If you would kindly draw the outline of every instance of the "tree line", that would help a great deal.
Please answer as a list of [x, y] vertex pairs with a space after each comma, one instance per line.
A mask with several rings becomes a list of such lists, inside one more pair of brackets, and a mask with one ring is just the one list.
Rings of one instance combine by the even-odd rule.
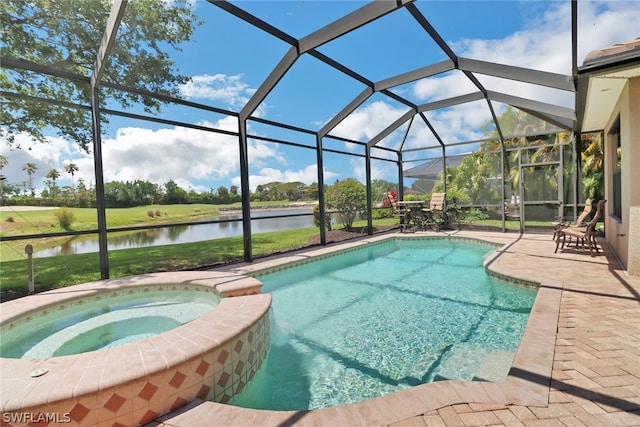
[[[158, 204], [215, 204], [220, 205], [236, 203], [242, 200], [237, 186], [211, 188], [200, 193], [192, 189], [186, 190], [172, 180], [160, 185], [146, 180], [134, 180], [132, 181], [111, 181], [104, 184], [105, 205], [111, 208], [144, 206]], [[62, 175], [58, 169], [50, 169], [46, 176], [45, 187], [37, 196], [33, 184], [33, 176], [39, 168], [33, 163], [26, 163], [22, 169], [30, 179], [19, 184], [12, 184], [4, 180], [0, 181], [0, 201], [6, 205], [28, 205], [78, 207], [95, 207], [97, 202], [94, 185], [87, 186], [83, 179], [75, 180], [75, 173], [80, 170], [76, 164], [72, 163], [64, 165], [64, 171], [71, 176], [72, 186], [59, 186], [56, 181]], [[263, 202], [274, 201], [314, 201], [318, 199], [318, 183], [313, 183], [309, 185], [295, 180], [294, 182], [273, 182], [257, 185], [255, 191], [250, 194], [250, 200]], [[395, 188], [395, 183], [378, 179], [372, 182], [373, 198], [378, 201], [383, 200], [387, 192]], [[8, 165], [8, 159], [0, 154], [0, 174], [4, 167]]]

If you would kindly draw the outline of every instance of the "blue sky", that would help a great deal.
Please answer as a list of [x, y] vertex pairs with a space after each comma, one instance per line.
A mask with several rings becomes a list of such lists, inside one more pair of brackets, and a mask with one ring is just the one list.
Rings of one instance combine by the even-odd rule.
[[[570, 1], [441, 1], [417, 0], [416, 5], [458, 56], [564, 74], [571, 73]], [[202, 191], [221, 186], [240, 185], [237, 138], [141, 121], [113, 117], [103, 144], [105, 181], [145, 179], [160, 184], [172, 179], [184, 188]], [[203, 24], [182, 51], [171, 54], [181, 73], [194, 79], [180, 90], [188, 100], [238, 112], [288, 50], [288, 45], [203, 0], [194, 0], [193, 5]], [[406, 10], [399, 10], [317, 49], [323, 53], [375, 82], [447, 59]], [[363, 85], [309, 56], [301, 57], [254, 113], [259, 117], [317, 131], [364, 89]], [[637, 1], [579, 2], [579, 65], [589, 51], [640, 37], [640, 5]], [[296, 38], [303, 37], [367, 3], [355, 1], [242, 1], [233, 3]], [[50, 145], [35, 145], [29, 150], [9, 151], [6, 143], [0, 144], [0, 153], [10, 160], [3, 172], [12, 184], [29, 179], [21, 167], [28, 162], [37, 164], [34, 187], [44, 189], [45, 176], [52, 167], [61, 170], [58, 185], [70, 185], [71, 178], [62, 167], [71, 161], [80, 167], [74, 179], [93, 183], [93, 158], [78, 150], [74, 143], [52, 136]], [[315, 150], [251, 140], [250, 145], [250, 188], [272, 181], [301, 181], [307, 184], [317, 181]], [[375, 93], [332, 133], [360, 141], [369, 140], [406, 111], [406, 107], [386, 96]], [[482, 137], [481, 125], [489, 118], [485, 102], [481, 101], [426, 114], [446, 143], [473, 140]], [[391, 89], [418, 104], [467, 93], [474, 89], [457, 71]], [[480, 81], [490, 89], [573, 108], [572, 95], [484, 77]], [[236, 118], [168, 105], [161, 117], [233, 131], [237, 130]], [[364, 159], [328, 153], [324, 161], [326, 183], [350, 177], [364, 181]], [[314, 137], [250, 122], [249, 133], [314, 146]], [[372, 177], [397, 181], [397, 172], [389, 162], [375, 161]], [[424, 126], [413, 126], [406, 147], [435, 141]], [[396, 147], [405, 131], [404, 126], [384, 140], [383, 146]], [[325, 147], [363, 153], [338, 141], [325, 139]], [[423, 159], [440, 155], [439, 150], [417, 154], [411, 168]], [[469, 147], [457, 148], [447, 153], [469, 151]], [[388, 156], [379, 150], [373, 155]]]

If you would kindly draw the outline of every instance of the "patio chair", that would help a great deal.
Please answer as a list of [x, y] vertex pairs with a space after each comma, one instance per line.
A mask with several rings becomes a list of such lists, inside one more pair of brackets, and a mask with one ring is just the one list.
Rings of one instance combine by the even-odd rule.
[[437, 231], [439, 231], [441, 226], [446, 222], [445, 203], [446, 197], [446, 193], [433, 193], [428, 207], [421, 209], [424, 216], [423, 226], [435, 226]]
[[392, 216], [398, 218], [400, 226], [401, 231], [404, 231], [407, 225], [405, 222], [406, 213], [407, 213], [405, 209], [403, 209], [398, 206], [397, 200], [393, 195], [388, 194], [387, 199], [392, 211]]
[[578, 217], [575, 223], [573, 224], [564, 221], [560, 218], [553, 222], [554, 230], [553, 236], [553, 240], [556, 240], [561, 229], [571, 226], [578, 227], [586, 227], [587, 223], [587, 218], [591, 213], [592, 209], [592, 205], [593, 199], [587, 198], [585, 201], [585, 205], [583, 210]]
[[594, 256], [593, 250], [595, 249], [596, 253], [599, 253], [595, 236], [597, 231], [595, 227], [602, 217], [603, 217], [604, 207], [606, 200], [602, 200], [598, 202], [596, 212], [594, 216], [591, 220], [585, 227], [570, 226], [559, 230], [556, 240], [556, 247], [554, 253], [557, 253], [560, 243], [562, 237], [562, 249], [565, 245], [567, 236], [576, 238], [576, 248], [581, 240], [583, 245], [587, 244], [591, 255]]

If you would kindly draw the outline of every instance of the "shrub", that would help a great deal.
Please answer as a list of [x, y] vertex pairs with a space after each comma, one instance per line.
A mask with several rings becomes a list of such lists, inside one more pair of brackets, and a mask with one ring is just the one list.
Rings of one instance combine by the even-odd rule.
[[[320, 211], [320, 205], [316, 204], [313, 211], [313, 221], [315, 226], [320, 227], [320, 218], [321, 220]], [[330, 214], [325, 213], [325, 225], [328, 231], [332, 231], [331, 225], [331, 221], [332, 219]]]
[[489, 215], [484, 211], [480, 209], [476, 208], [468, 208], [461, 213], [462, 219], [470, 223], [474, 221], [481, 221], [489, 218]]
[[372, 212], [372, 219], [374, 220], [388, 218], [392, 217], [392, 210], [388, 208], [383, 208], [381, 209], [374, 209]]
[[70, 209], [64, 207], [57, 210], [54, 214], [58, 221], [61, 227], [65, 230], [70, 230], [71, 225], [75, 219], [74, 215], [71, 209]]
[[348, 178], [337, 182], [326, 190], [326, 205], [328, 209], [333, 209], [339, 211], [339, 215], [343, 224], [346, 229], [350, 229], [357, 215], [366, 209], [367, 198], [366, 193], [366, 188], [363, 184], [352, 178]]

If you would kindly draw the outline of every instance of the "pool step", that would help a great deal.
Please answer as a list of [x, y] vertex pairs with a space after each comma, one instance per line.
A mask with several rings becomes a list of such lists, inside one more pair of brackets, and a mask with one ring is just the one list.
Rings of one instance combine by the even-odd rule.
[[489, 349], [461, 346], [455, 346], [445, 356], [438, 370], [434, 377], [434, 381], [452, 380], [456, 380], [501, 382], [505, 381], [511, 366], [515, 353], [506, 351], [493, 351]]
[[506, 379], [511, 368], [515, 353], [506, 351], [496, 351], [486, 356], [479, 367], [472, 380], [476, 381], [504, 382]]

